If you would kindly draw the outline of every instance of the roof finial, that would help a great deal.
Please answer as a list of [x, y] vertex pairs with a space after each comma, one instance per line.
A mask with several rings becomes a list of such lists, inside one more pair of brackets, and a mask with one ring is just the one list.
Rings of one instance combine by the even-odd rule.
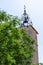
[[26, 10], [26, 6], [24, 4], [24, 10]]
[[24, 4], [24, 14], [26, 14], [26, 6]]

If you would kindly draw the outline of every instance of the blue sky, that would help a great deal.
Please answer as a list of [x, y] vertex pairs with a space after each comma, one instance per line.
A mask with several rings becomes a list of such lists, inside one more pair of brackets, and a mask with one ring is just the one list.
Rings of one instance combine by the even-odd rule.
[[38, 36], [38, 46], [39, 58], [39, 62], [43, 62], [43, 0], [0, 0], [0, 7], [1, 9], [6, 11], [6, 12], [15, 16], [17, 16], [21, 17], [22, 13], [23, 13], [24, 5], [25, 3], [27, 12], [29, 15], [29, 16], [33, 23], [33, 25], [39, 33]]

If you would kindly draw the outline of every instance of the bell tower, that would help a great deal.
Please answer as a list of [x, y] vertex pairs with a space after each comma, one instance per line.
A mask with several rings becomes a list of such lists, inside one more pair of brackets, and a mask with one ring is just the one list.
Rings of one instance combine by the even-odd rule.
[[[38, 49], [37, 36], [38, 32], [37, 31], [33, 26], [31, 20], [30, 22], [30, 17], [28, 15], [26, 11], [26, 8], [24, 4], [24, 12], [22, 16], [22, 18], [23, 24], [22, 22], [21, 27], [25, 28], [26, 30], [29, 34], [35, 41], [33, 45], [33, 47], [35, 50], [35, 52], [33, 54], [32, 63], [37, 64], [38, 62]], [[25, 24], [26, 24], [26, 25], [25, 26]]]
[[27, 13], [26, 12], [26, 8], [24, 4], [24, 10], [23, 17], [24, 15], [23, 19], [24, 17], [23, 24], [25, 23], [28, 23], [29, 18]]

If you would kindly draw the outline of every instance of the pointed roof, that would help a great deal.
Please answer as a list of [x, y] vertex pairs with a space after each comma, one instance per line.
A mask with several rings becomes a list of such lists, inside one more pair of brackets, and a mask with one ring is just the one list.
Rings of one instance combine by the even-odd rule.
[[32, 28], [36, 33], [37, 35], [38, 33], [38, 32], [32, 25], [28, 25], [31, 27], [32, 27]]

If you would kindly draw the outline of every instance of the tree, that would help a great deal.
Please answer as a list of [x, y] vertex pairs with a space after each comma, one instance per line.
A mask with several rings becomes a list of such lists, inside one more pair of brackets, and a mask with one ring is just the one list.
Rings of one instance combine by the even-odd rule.
[[16, 27], [20, 22], [20, 20], [18, 19], [19, 18], [12, 15], [7, 14], [7, 13], [2, 10], [0, 10], [0, 65], [20, 65], [18, 64], [23, 65], [29, 65], [27, 64], [32, 63], [30, 62], [33, 54], [33, 50], [34, 52], [33, 48], [30, 48], [30, 47], [34, 42], [34, 41], [29, 35], [26, 31], [25, 29], [21, 29], [20, 27]]

